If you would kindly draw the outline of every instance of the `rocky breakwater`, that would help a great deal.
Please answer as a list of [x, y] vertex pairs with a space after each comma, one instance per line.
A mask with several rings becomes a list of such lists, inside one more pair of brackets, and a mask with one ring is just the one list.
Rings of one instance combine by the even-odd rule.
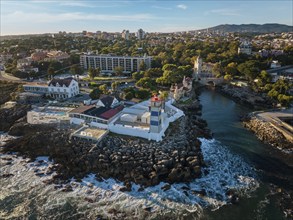
[[273, 104], [271, 99], [265, 94], [256, 93], [249, 88], [245, 87], [234, 86], [232, 85], [227, 84], [222, 86], [217, 87], [217, 91], [226, 96], [227, 96], [232, 99], [236, 102], [241, 104], [246, 105], [255, 109], [270, 108]]
[[207, 130], [205, 121], [199, 118], [200, 110], [200, 106], [196, 100], [190, 105], [186, 106], [182, 106], [186, 115], [170, 125], [166, 132], [166, 136], [163, 141], [159, 142], [150, 141], [133, 137], [110, 134], [106, 137], [97, 145], [90, 144], [85, 142], [78, 142], [74, 141], [69, 138], [70, 131], [64, 130], [57, 130], [54, 126], [49, 127], [45, 125], [30, 125], [23, 122], [16, 123], [10, 130], [9, 134], [23, 137], [11, 141], [1, 150], [5, 152], [14, 151], [27, 156], [33, 159], [38, 156], [49, 156], [57, 165], [53, 167], [54, 171], [58, 171], [59, 175], [55, 176], [55, 181], [70, 179], [72, 177], [79, 179], [90, 173], [95, 173], [97, 178], [114, 178], [125, 183], [125, 190], [130, 190], [131, 186], [130, 181], [145, 186], [156, 185], [162, 181], [171, 183], [180, 182], [187, 182], [201, 175], [201, 168], [204, 164], [200, 148], [201, 144], [197, 137], [209, 137], [209, 130]]
[[259, 139], [264, 142], [271, 145], [271, 146], [276, 147], [285, 151], [286, 152], [293, 152], [293, 143], [286, 139], [282, 133], [272, 126], [270, 122], [268, 122], [253, 114], [251, 114], [242, 120], [245, 127], [254, 132]]

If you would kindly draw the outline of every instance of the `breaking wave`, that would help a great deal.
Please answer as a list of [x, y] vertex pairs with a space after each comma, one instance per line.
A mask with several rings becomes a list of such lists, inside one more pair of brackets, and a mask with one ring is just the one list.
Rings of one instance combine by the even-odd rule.
[[0, 186], [0, 218], [13, 218], [17, 217], [28, 218], [61, 219], [67, 218], [76, 219], [96, 219], [100, 218], [121, 219], [147, 219], [201, 218], [204, 208], [217, 209], [224, 205], [231, 203], [231, 191], [239, 196], [249, 196], [258, 186], [254, 169], [240, 157], [231, 153], [227, 148], [215, 140], [200, 139], [202, 143], [202, 151], [206, 166], [202, 170], [202, 177], [190, 183], [171, 184], [170, 189], [165, 191], [161, 189], [167, 183], [162, 183], [153, 187], [142, 188], [134, 183], [130, 192], [120, 192], [124, 184], [113, 179], [97, 181], [94, 174], [90, 174], [79, 182], [73, 179], [67, 184], [45, 184], [46, 180], [50, 180], [56, 173], [51, 173], [48, 168], [54, 164], [46, 157], [39, 157], [33, 162], [15, 155], [0, 154], [0, 173], [1, 177]]

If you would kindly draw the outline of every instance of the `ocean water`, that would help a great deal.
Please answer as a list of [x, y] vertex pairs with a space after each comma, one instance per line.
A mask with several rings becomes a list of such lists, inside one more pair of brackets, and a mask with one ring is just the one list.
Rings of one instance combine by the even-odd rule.
[[[199, 219], [204, 218], [204, 209], [216, 210], [223, 206], [231, 204], [227, 191], [232, 190], [242, 198], [250, 197], [259, 185], [254, 169], [237, 155], [233, 155], [227, 148], [215, 140], [200, 139], [202, 143], [202, 152], [207, 165], [203, 170], [203, 176], [189, 183], [171, 184], [170, 190], [164, 191], [161, 188], [165, 183], [139, 190], [139, 185], [133, 184], [131, 192], [123, 192], [119, 190], [124, 184], [111, 179], [96, 181], [94, 173], [84, 177], [81, 183], [72, 178], [69, 184], [46, 184], [45, 181], [53, 177], [57, 173], [48, 173], [48, 168], [55, 164], [46, 157], [39, 157], [33, 162], [13, 154], [9, 155], [0, 154], [1, 167], [0, 174], [13, 174], [0, 180], [0, 219], [26, 218], [31, 219], [92, 219], [102, 218], [133, 219]], [[70, 185], [72, 191], [64, 192]], [[7, 161], [12, 162], [6, 165]]]
[[[109, 178], [102, 181], [96, 181], [94, 173], [87, 176], [79, 182], [72, 178], [68, 184], [49, 184], [43, 183], [52, 178], [56, 173], [50, 173], [48, 168], [54, 165], [54, 161], [49, 161], [45, 155], [32, 162], [27, 159], [12, 154], [8, 155], [0, 154], [0, 219], [106, 219], [193, 219], [216, 220], [234, 220], [261, 219], [273, 220], [284, 219], [284, 215], [276, 204], [274, 194], [270, 189], [271, 183], [280, 186], [289, 186], [287, 182], [282, 181], [279, 176], [291, 178], [292, 174], [287, 166], [279, 160], [285, 156], [273, 151], [261, 142], [250, 132], [244, 128], [239, 120], [240, 116], [251, 111], [212, 91], [203, 91], [200, 97], [203, 108], [203, 116], [212, 132], [214, 139], [210, 140], [201, 138], [203, 155], [206, 166], [202, 170], [202, 176], [189, 183], [172, 184], [169, 190], [165, 191], [161, 189], [167, 183], [162, 183], [156, 186], [141, 189], [140, 185], [132, 184], [131, 192], [123, 192], [119, 190], [124, 184]], [[231, 190], [236, 196], [236, 204], [231, 203]]]

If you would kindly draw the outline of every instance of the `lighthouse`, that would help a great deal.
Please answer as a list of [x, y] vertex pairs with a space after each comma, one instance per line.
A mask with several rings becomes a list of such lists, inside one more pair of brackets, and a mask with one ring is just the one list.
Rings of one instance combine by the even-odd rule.
[[160, 133], [162, 129], [162, 114], [161, 116], [162, 104], [163, 100], [156, 96], [155, 96], [151, 98], [151, 103], [150, 110], [151, 114], [150, 119], [150, 132], [153, 133]]

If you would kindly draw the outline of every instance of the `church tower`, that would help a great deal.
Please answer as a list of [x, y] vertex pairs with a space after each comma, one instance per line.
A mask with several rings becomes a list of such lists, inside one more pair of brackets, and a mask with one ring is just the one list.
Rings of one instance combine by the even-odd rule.
[[150, 110], [151, 114], [150, 119], [150, 132], [153, 133], [160, 133], [162, 129], [162, 117], [161, 113], [162, 105], [163, 100], [156, 96], [155, 96], [151, 98], [151, 103]]

